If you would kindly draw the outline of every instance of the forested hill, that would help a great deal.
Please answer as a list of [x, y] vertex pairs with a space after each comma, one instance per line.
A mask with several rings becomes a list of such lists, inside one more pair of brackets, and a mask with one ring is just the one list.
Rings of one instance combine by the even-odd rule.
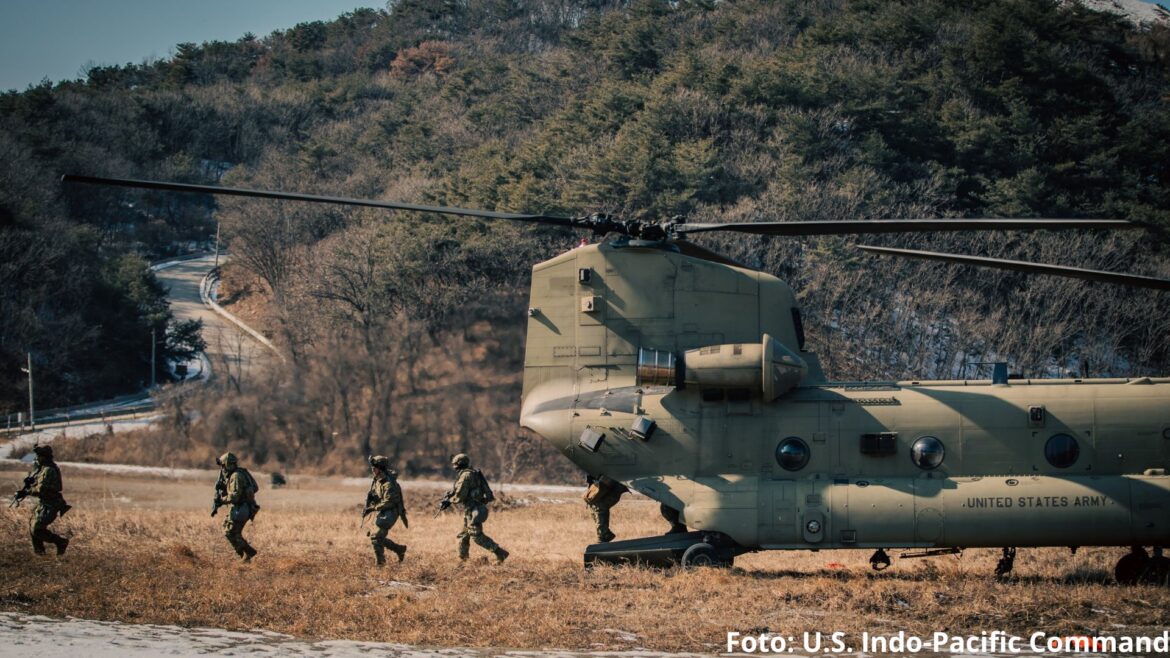
[[[95, 373], [132, 362], [86, 358], [118, 323], [142, 323], [143, 308], [115, 264], [163, 255], [180, 242], [206, 239], [215, 231], [212, 199], [89, 188], [63, 190], [56, 179], [63, 172], [181, 180], [508, 210], [575, 214], [600, 211], [645, 218], [684, 215], [698, 222], [947, 217], [1107, 217], [1149, 222], [1149, 233], [866, 238], [866, 242], [1170, 276], [1164, 230], [1170, 223], [1170, 31], [1066, 3], [1025, 0], [634, 2], [543, 0], [402, 1], [383, 11], [362, 11], [232, 43], [179, 44], [173, 58], [146, 65], [93, 68], [84, 80], [0, 95], [0, 409], [20, 405], [24, 352], [50, 360], [46, 394], [76, 398]], [[206, 430], [183, 429], [192, 439], [253, 447], [265, 435], [262, 459], [285, 463], [416, 434], [438, 455], [473, 431], [514, 440], [525, 284], [531, 263], [571, 246], [579, 236], [496, 223], [235, 200], [217, 206], [241, 282], [252, 280], [271, 312], [265, 326], [291, 355], [288, 381], [242, 383], [229, 407], [203, 402]], [[1170, 372], [1170, 307], [1163, 293], [864, 256], [838, 238], [790, 240], [719, 236], [706, 245], [792, 282], [804, 305], [809, 342], [835, 379], [978, 376], [968, 363], [1004, 359], [1024, 375], [1130, 375]], [[441, 416], [454, 425], [438, 428], [424, 420]], [[401, 442], [403, 456], [426, 451]]]

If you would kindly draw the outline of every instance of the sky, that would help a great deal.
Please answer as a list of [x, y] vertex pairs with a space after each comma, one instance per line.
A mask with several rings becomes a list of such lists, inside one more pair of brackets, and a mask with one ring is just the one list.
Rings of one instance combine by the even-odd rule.
[[184, 42], [235, 41], [248, 32], [263, 37], [278, 29], [286, 29], [302, 22], [332, 19], [360, 7], [385, 8], [385, 0], [0, 0], [0, 91], [14, 89], [22, 91], [46, 78], [54, 82], [79, 78], [87, 65], [122, 65], [170, 57], [176, 44]]
[[[287, 29], [301, 22], [331, 19], [360, 7], [385, 8], [385, 0], [0, 0], [0, 91], [12, 89], [22, 91], [46, 78], [54, 82], [82, 77], [82, 71], [90, 65], [119, 65], [169, 57], [178, 42], [235, 41], [248, 32], [263, 37], [278, 29]], [[1170, 8], [1170, 0], [1158, 0], [1157, 4]]]

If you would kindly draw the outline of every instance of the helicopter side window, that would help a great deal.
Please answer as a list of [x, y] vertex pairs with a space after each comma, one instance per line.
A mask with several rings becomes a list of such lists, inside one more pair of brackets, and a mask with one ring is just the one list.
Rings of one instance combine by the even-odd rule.
[[916, 466], [925, 470], [931, 470], [941, 465], [945, 457], [945, 447], [938, 438], [931, 436], [923, 436], [916, 440], [911, 449], [912, 460]]
[[1045, 444], [1045, 457], [1052, 466], [1059, 468], [1068, 468], [1076, 462], [1079, 456], [1079, 446], [1074, 437], [1063, 433], [1054, 434]]
[[776, 460], [781, 467], [789, 471], [797, 471], [803, 468], [808, 462], [810, 458], [810, 451], [808, 445], [798, 437], [787, 437], [778, 444], [775, 452]]

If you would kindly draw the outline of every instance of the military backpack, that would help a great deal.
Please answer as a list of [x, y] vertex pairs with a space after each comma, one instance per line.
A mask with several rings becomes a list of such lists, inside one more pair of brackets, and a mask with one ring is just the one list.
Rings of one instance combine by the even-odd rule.
[[494, 494], [491, 489], [486, 478], [480, 470], [474, 468], [473, 477], [475, 478], [473, 490], [471, 494], [472, 501], [485, 505], [494, 501]]

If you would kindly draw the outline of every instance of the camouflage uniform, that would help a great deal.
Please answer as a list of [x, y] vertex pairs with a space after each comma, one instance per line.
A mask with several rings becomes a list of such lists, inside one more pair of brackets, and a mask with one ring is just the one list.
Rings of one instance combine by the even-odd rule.
[[470, 467], [470, 461], [467, 455], [461, 454], [452, 458], [452, 464], [457, 470], [457, 476], [452, 489], [446, 496], [444, 500], [458, 506], [464, 513], [464, 528], [458, 536], [459, 542], [458, 547], [460, 560], [465, 560], [469, 557], [470, 543], [472, 541], [487, 550], [493, 552], [499, 562], [503, 562], [510, 554], [483, 533], [482, 527], [488, 516], [488, 509], [483, 501], [485, 493], [480, 485], [481, 472]]
[[45, 541], [54, 544], [58, 555], [64, 554], [70, 540], [49, 530], [48, 526], [69, 509], [62, 494], [62, 480], [58, 466], [54, 463], [51, 446], [35, 446], [34, 450], [36, 457], [36, 467], [29, 476], [31, 483], [23, 491], [24, 495], [38, 497], [38, 504], [30, 521], [30, 536], [35, 554], [45, 555]]
[[255, 499], [255, 494], [258, 489], [256, 481], [246, 469], [238, 467], [235, 455], [231, 453], [226, 453], [216, 461], [222, 467], [216, 486], [218, 504], [230, 504], [229, 511], [224, 519], [223, 526], [225, 536], [237, 555], [243, 557], [245, 561], [250, 561], [258, 552], [242, 537], [242, 532], [247, 523], [253, 519], [260, 508]]
[[610, 513], [611, 508], [619, 502], [622, 495], [628, 492], [627, 488], [622, 484], [604, 475], [596, 479], [591, 476], [587, 478], [588, 487], [583, 497], [592, 515], [596, 528], [598, 543], [605, 543], [613, 540], [615, 536], [609, 527]]
[[388, 538], [388, 533], [400, 517], [408, 524], [401, 488], [396, 479], [397, 473], [388, 467], [389, 462], [386, 457], [376, 456], [369, 459], [373, 476], [364, 513], [378, 512], [374, 522], [374, 527], [368, 533], [376, 558], [376, 564], [381, 565], [385, 564], [385, 549], [388, 548], [397, 555], [399, 562], [403, 560], [407, 546], [395, 543]]

